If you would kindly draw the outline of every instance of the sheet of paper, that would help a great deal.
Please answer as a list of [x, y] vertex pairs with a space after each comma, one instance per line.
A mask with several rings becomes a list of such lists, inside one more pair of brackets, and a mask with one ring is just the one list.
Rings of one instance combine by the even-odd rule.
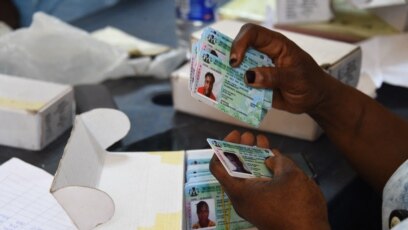
[[49, 191], [53, 176], [44, 171], [16, 158], [12, 158], [0, 166], [0, 230], [11, 230], [15, 229], [24, 230], [61, 230], [76, 229], [67, 215], [54, 198]]

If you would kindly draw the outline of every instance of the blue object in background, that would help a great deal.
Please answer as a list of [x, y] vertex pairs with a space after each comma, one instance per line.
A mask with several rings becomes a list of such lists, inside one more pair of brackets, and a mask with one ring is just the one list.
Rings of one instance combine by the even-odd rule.
[[52, 15], [64, 21], [68, 22], [79, 18], [102, 9], [116, 4], [120, 0], [12, 0], [18, 10], [20, 15], [20, 27], [26, 27], [30, 25], [32, 21], [32, 17], [35, 12], [41, 11], [47, 14]]

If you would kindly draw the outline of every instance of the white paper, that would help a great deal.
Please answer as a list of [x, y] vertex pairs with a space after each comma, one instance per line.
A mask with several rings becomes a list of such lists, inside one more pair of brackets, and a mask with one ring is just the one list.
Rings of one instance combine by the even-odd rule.
[[369, 75], [373, 80], [377, 88], [379, 88], [383, 82], [398, 86], [408, 87], [408, 48], [407, 44], [408, 40], [408, 33], [396, 35], [376, 37], [372, 39], [365, 41], [360, 44], [363, 52], [361, 73]]
[[76, 229], [72, 222], [54, 198], [49, 191], [53, 176], [42, 170], [24, 162], [16, 158], [13, 158], [0, 166], [0, 230], [11, 230], [15, 229], [24, 230], [61, 230]]
[[364, 0], [348, 0], [351, 2], [355, 5], [360, 8], [368, 8], [381, 7], [397, 5], [405, 4], [407, 2], [404, 0]]
[[330, 7], [330, 0], [281, 0], [277, 2], [277, 23], [302, 23], [311, 22], [326, 21], [332, 18], [332, 13]]
[[[181, 164], [170, 164], [162, 162], [163, 155], [153, 155], [148, 153], [138, 152], [130, 152], [128, 153], [110, 153], [106, 155], [105, 163], [98, 188], [111, 196], [115, 203], [115, 213], [111, 220], [104, 224], [97, 227], [97, 229], [122, 229], [153, 228], [160, 224], [160, 220], [157, 219], [160, 214], [171, 216], [171, 214], [179, 214], [180, 219], [183, 202], [182, 200], [183, 168]], [[177, 158], [181, 153], [169, 152], [164, 154], [172, 155]], [[170, 227], [167, 229], [174, 229]]]

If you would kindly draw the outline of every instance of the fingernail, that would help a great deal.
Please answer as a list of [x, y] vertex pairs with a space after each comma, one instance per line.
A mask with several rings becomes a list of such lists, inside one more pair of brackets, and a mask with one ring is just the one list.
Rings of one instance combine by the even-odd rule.
[[250, 70], [246, 71], [245, 75], [247, 83], [251, 84], [255, 82], [255, 79], [256, 75], [254, 71]]
[[237, 60], [236, 56], [234, 55], [236, 54], [230, 54], [230, 59], [229, 63], [231, 66], [236, 64]]
[[229, 62], [230, 66], [233, 66], [237, 61], [237, 59], [232, 57], [231, 58]]

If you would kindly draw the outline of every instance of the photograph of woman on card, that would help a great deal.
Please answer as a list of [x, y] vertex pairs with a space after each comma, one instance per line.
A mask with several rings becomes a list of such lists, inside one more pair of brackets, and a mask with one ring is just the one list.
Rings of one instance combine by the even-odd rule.
[[216, 220], [215, 213], [215, 206], [214, 199], [207, 199], [203, 200], [191, 202], [191, 221], [192, 225], [191, 228], [194, 229], [215, 229], [216, 225], [215, 218]]
[[231, 152], [223, 152], [223, 153], [226, 158], [227, 162], [231, 171], [236, 172], [244, 173], [248, 174], [252, 174], [248, 168], [244, 163], [240, 157], [236, 154]]

